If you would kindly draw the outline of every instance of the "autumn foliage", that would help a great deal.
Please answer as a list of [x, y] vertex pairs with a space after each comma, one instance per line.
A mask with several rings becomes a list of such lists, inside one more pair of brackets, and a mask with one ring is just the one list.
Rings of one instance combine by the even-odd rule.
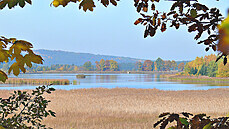
[[229, 63], [225, 64], [223, 59], [221, 59], [217, 62], [214, 61], [217, 59], [217, 56], [213, 54], [203, 57], [196, 57], [196, 59], [186, 64], [184, 70], [186, 74], [195, 75], [201, 75], [213, 77], [229, 77]]
[[[33, 46], [32, 44], [26, 41], [22, 40], [18, 40], [15, 38], [9, 38], [9, 39], [2, 36], [0, 38], [0, 61], [1, 63], [10, 61], [14, 62], [10, 67], [8, 71], [9, 75], [12, 71], [15, 76], [18, 76], [20, 72], [21, 72], [25, 73], [26, 71], [25, 66], [32, 67], [32, 63], [41, 64], [43, 64], [43, 60], [41, 56], [35, 54], [31, 49]], [[0, 81], [1, 81], [5, 82], [8, 77], [4, 71], [0, 70]]]
[[[159, 115], [159, 118], [162, 118], [154, 124], [154, 127], [160, 127], [160, 129], [164, 129], [167, 127], [169, 129], [225, 129], [229, 128], [229, 117], [228, 117], [210, 118], [212, 117], [205, 115], [207, 114], [200, 114], [194, 115], [190, 113], [185, 112], [179, 113], [181, 114], [172, 113], [166, 112], [168, 113], [163, 113]], [[170, 125], [168, 124], [171, 123], [175, 123], [175, 125], [174, 126], [166, 127]]]
[[184, 67], [184, 62], [182, 62], [178, 65], [180, 65], [178, 68], [177, 63], [177, 62], [173, 60], [172, 61], [168, 60], [163, 60], [160, 58], [157, 59], [157, 60], [153, 62], [154, 61], [149, 60], [145, 60], [143, 64], [140, 62], [136, 62], [135, 66], [137, 71], [165, 71], [178, 70], [183, 71]]

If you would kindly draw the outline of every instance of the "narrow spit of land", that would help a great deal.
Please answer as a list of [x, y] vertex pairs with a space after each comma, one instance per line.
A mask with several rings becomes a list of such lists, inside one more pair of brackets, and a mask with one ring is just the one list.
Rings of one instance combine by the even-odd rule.
[[35, 85], [46, 85], [50, 84], [57, 85], [69, 85], [70, 83], [71, 82], [67, 79], [35, 79], [19, 78], [8, 78], [5, 83], [1, 82], [0, 83], [1, 84], [23, 84], [30, 85], [28, 84]]
[[[217, 89], [193, 91], [163, 91], [155, 89], [141, 89], [119, 88], [109, 89], [98, 88], [94, 89], [63, 90], [58, 90], [49, 95], [44, 96], [51, 100], [49, 108], [55, 111], [57, 116], [56, 118], [49, 118], [45, 119], [44, 123], [56, 129], [85, 129], [89, 128], [98, 129], [106, 129], [110, 128], [125, 129], [133, 129], [152, 128], [153, 124], [158, 120], [158, 115], [163, 112], [176, 112], [178, 113], [184, 111], [194, 113], [207, 113], [207, 114], [215, 117], [222, 116], [226, 116], [229, 112], [229, 89]], [[0, 97], [7, 97], [12, 90], [0, 90]]]
[[191, 83], [202, 84], [200, 83], [205, 84], [215, 84], [224, 86], [228, 86], [229, 84], [229, 77], [216, 77], [200, 76], [193, 76], [195, 75], [190, 76], [177, 74], [163, 74], [159, 76], [162, 78], [164, 78], [169, 81], [174, 81], [186, 83]]

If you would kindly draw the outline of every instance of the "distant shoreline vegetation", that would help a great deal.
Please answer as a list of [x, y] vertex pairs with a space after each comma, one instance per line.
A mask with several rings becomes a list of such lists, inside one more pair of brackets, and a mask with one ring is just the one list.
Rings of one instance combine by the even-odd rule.
[[[32, 68], [26, 68], [28, 74], [29, 73], [96, 73], [100, 74], [107, 73], [113, 73], [117, 74], [122, 73], [151, 74], [158, 73], [173, 74], [177, 72], [183, 72], [183, 74], [188, 76], [193, 75], [197, 76], [222, 77], [229, 77], [229, 63], [227, 63], [224, 67], [223, 60], [221, 59], [216, 63], [215, 61], [217, 57], [213, 54], [210, 55], [202, 57], [196, 57], [196, 59], [192, 61], [176, 61], [172, 60], [172, 61], [159, 58], [155, 61], [148, 60], [144, 60], [144, 62], [138, 61], [134, 63], [118, 63], [117, 61], [113, 60], [107, 60], [101, 59], [100, 61], [96, 61], [93, 63], [90, 61], [85, 62], [83, 65], [79, 66], [72, 64], [52, 64], [51, 66], [35, 65], [34, 64]], [[5, 65], [0, 64], [0, 69], [4, 71], [8, 70], [10, 65], [6, 63]]]
[[190, 75], [188, 76], [181, 73], [177, 73], [179, 74], [164, 74], [160, 75], [160, 78], [164, 78], [169, 81], [176, 81], [186, 83], [191, 83], [206, 84], [210, 84], [225, 85], [229, 85], [229, 77], [213, 77], [203, 76], [199, 75], [199, 76]]
[[186, 63], [185, 68], [184, 66], [184, 71], [176, 74], [172, 74], [168, 75], [169, 74], [160, 75], [161, 78], [164, 78], [170, 81], [176, 81], [185, 83], [189, 83], [208, 84], [227, 85], [228, 87], [229, 83], [229, 63], [228, 63], [225, 65], [224, 66], [223, 59], [221, 59], [217, 62], [215, 62], [217, 57], [213, 54], [203, 57], [196, 57], [196, 59], [190, 62]]
[[229, 63], [228, 63], [225, 65], [224, 66], [223, 59], [221, 59], [217, 62], [215, 62], [217, 57], [213, 54], [211, 54], [211, 55], [203, 57], [196, 57], [196, 59], [190, 62], [189, 62], [185, 65], [183, 74], [186, 75], [193, 75], [197, 76], [202, 75], [200, 76], [217, 77], [229, 77]]
[[[156, 61], [146, 60], [144, 62], [138, 61], [134, 63], [118, 63], [117, 61], [113, 60], [107, 60], [101, 59], [100, 61], [96, 61], [93, 63], [90, 61], [85, 62], [82, 66], [78, 66], [73, 64], [53, 64], [50, 66], [37, 65], [33, 65], [32, 68], [26, 68], [27, 72], [27, 73], [31, 73], [50, 72], [64, 72], [69, 73], [86, 72], [90, 72], [92, 71], [104, 73], [102, 72], [118, 72], [116, 73], [122, 72], [131, 71], [131, 73], [140, 72], [140, 73], [151, 72], [162, 72], [167, 71], [165, 72], [172, 71], [183, 71], [184, 67], [187, 62], [188, 61], [179, 61], [177, 62], [173, 60], [172, 61], [168, 60], [163, 60], [159, 57]], [[10, 65], [6, 63], [7, 64], [1, 65], [0, 64], [0, 68], [4, 71], [8, 71]]]
[[[77, 74], [75, 75], [79, 74], [175, 74], [179, 72], [176, 70], [172, 71], [76, 71], [78, 72], [70, 71], [46, 71], [30, 72], [32, 73], [28, 72], [24, 74], [42, 74], [49, 73], [51, 74], [54, 73], [52, 74], [57, 73], [68, 73]], [[89, 75], [85, 75], [87, 76]]]

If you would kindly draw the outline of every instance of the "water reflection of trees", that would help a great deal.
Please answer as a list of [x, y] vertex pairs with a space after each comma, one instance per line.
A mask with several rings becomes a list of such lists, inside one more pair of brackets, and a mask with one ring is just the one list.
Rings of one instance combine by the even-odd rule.
[[160, 76], [162, 74], [154, 74], [154, 81], [156, 82], [160, 82], [161, 81]]
[[140, 75], [135, 75], [133, 76], [129, 75], [125, 76], [121, 75], [96, 75], [95, 81], [97, 82], [95, 83], [110, 83], [125, 82], [129, 81], [138, 82], [159, 82], [160, 80], [160, 74], [138, 74]]
[[96, 83], [112, 83], [117, 82], [118, 78], [118, 76], [116, 75], [96, 75]]

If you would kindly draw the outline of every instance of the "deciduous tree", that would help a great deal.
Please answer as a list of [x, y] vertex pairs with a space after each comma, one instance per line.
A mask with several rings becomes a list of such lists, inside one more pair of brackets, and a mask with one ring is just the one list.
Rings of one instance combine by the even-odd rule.
[[84, 63], [83, 67], [85, 71], [89, 71], [93, 70], [93, 67], [91, 62], [89, 61], [88, 61]]
[[178, 66], [178, 70], [181, 71], [185, 70], [184, 69], [184, 65], [185, 66], [183, 62], [181, 62]]
[[150, 60], [145, 60], [143, 64], [143, 71], [153, 71], [154, 66], [152, 61]]
[[118, 63], [116, 61], [112, 60], [110, 60], [110, 71], [118, 71], [119, 70]]
[[100, 69], [101, 71], [105, 71], [105, 61], [106, 60], [102, 59], [100, 61]]

